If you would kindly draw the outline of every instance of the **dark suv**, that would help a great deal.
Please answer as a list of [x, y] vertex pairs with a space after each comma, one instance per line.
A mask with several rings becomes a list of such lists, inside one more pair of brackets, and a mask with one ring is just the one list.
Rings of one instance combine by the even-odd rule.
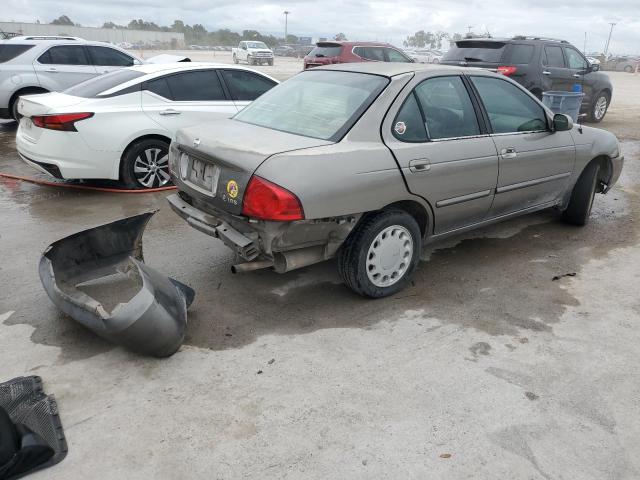
[[575, 84], [579, 84], [585, 95], [581, 107], [581, 113], [586, 114], [589, 121], [598, 123], [604, 118], [612, 96], [612, 85], [608, 76], [599, 71], [599, 65], [591, 65], [580, 51], [567, 41], [536, 37], [517, 36], [510, 39], [494, 39], [488, 38], [460, 40], [453, 45], [443, 58], [442, 64], [480, 67], [496, 71], [512, 78], [541, 99], [544, 91], [573, 91]]

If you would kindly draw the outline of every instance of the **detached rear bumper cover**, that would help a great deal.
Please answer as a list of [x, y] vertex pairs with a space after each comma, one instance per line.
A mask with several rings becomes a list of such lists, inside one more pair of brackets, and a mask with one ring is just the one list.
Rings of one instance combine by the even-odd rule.
[[149, 219], [156, 212], [151, 212], [127, 218], [77, 233], [53, 243], [46, 250], [40, 260], [39, 273], [44, 288], [55, 305], [83, 325], [102, 337], [138, 353], [160, 357], [170, 356], [178, 350], [184, 338], [187, 318], [187, 309], [195, 295], [191, 288], [156, 271], [143, 263], [142, 246], [142, 235]]

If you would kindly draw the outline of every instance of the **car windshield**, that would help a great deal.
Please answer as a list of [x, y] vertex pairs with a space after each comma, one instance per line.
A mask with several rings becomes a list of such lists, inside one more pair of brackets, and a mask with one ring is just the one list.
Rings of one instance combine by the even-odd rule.
[[467, 40], [465, 41], [458, 41], [444, 56], [443, 61], [462, 61], [470, 63], [476, 62], [491, 63], [499, 63], [506, 44], [502, 42], [490, 41]]
[[99, 96], [104, 92], [136, 78], [146, 75], [138, 71], [126, 69], [122, 69], [105, 74], [91, 79], [76, 85], [64, 91], [65, 94], [84, 98], [91, 98]]
[[235, 116], [236, 120], [284, 132], [326, 140], [337, 141], [347, 132], [388, 83], [388, 79], [380, 76], [359, 73], [332, 71], [310, 71], [302, 73], [279, 85], [263, 95]]
[[247, 44], [248, 48], [259, 49], [261, 48], [266, 49], [268, 48], [265, 43], [261, 42], [248, 42]]

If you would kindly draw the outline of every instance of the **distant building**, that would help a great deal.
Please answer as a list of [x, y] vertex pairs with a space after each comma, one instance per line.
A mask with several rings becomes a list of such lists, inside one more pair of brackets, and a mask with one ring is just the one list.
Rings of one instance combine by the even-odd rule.
[[129, 43], [134, 45], [159, 46], [178, 48], [183, 48], [185, 44], [184, 34], [179, 32], [168, 32], [122, 29], [112, 29], [46, 24], [11, 22], [0, 22], [0, 31], [15, 32], [24, 35], [64, 35], [80, 37], [86, 40], [109, 42], [114, 44], [123, 43]]

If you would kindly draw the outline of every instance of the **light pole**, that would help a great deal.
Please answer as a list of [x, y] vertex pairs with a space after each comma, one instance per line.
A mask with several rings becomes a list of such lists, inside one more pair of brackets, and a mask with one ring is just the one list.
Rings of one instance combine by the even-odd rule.
[[292, 12], [288, 11], [284, 11], [285, 19], [285, 34], [284, 41], [285, 45], [287, 43], [288, 31], [288, 15]]
[[616, 24], [617, 23], [611, 22], [610, 25], [610, 31], [605, 47], [604, 51], [604, 55], [605, 59], [608, 51], [609, 46], [613, 28]]

